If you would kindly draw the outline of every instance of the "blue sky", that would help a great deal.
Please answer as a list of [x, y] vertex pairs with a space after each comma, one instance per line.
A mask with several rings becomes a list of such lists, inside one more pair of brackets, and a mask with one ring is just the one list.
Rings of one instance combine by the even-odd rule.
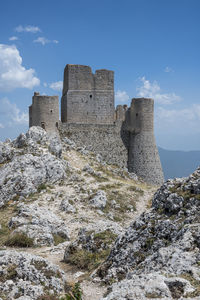
[[60, 97], [64, 68], [67, 63], [90, 65], [93, 70], [104, 68], [115, 70], [115, 80], [116, 104], [130, 103], [130, 99], [134, 97], [153, 97], [155, 101], [155, 133], [158, 146], [168, 149], [191, 150], [200, 150], [200, 5], [200, 0], [96, 0], [36, 0], [32, 1], [22, 0], [1, 0], [0, 9], [0, 141], [7, 137], [14, 138], [21, 132], [25, 132], [28, 127], [28, 107], [31, 103], [34, 90], [50, 95], [58, 94]]

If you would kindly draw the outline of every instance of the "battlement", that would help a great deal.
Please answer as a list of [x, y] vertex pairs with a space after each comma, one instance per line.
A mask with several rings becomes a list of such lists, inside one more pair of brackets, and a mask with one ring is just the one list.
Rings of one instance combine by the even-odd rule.
[[114, 72], [109, 70], [104, 69], [98, 70], [93, 74], [91, 69], [89, 66], [79, 65], [71, 65], [67, 64], [64, 71], [63, 90], [63, 94], [61, 102], [61, 121], [65, 123], [94, 124], [114, 124], [114, 116], [115, 112], [114, 107]]
[[148, 132], [153, 132], [154, 130], [154, 100], [150, 98], [133, 98], [129, 109], [126, 118], [126, 123], [127, 131], [128, 129], [131, 133], [138, 134], [143, 131]]

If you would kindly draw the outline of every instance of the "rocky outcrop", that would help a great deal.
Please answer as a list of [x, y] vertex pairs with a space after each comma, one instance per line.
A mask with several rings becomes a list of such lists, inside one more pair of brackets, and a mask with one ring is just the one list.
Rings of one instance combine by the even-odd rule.
[[193, 174], [186, 178], [170, 180], [164, 183], [154, 196], [152, 204], [152, 209], [148, 212], [144, 213], [134, 222], [122, 236], [118, 238], [106, 262], [99, 268], [98, 272], [99, 276], [107, 282], [124, 280], [119, 283], [113, 284], [112, 291], [104, 300], [125, 299], [141, 299], [162, 298], [169, 299], [185, 297], [195, 299], [200, 296], [200, 291], [199, 287], [200, 283], [199, 267], [200, 255], [200, 167]]
[[[64, 179], [66, 175], [67, 163], [59, 158], [61, 154], [61, 147], [57, 140], [56, 146], [52, 141], [52, 137], [48, 137], [46, 133], [42, 128], [32, 126], [26, 134], [21, 134], [17, 139], [12, 142], [4, 143], [0, 145], [0, 160], [2, 164], [0, 167], [0, 207], [10, 200], [17, 200], [21, 196], [26, 196], [36, 192], [41, 185], [54, 183]], [[48, 144], [51, 153], [47, 150]]]
[[61, 211], [65, 211], [67, 213], [74, 213], [76, 212], [76, 208], [69, 202], [71, 202], [73, 201], [69, 198], [71, 197], [66, 197], [61, 201], [60, 208]]
[[92, 198], [91, 196], [90, 203], [89, 201], [91, 207], [98, 208], [96, 209], [101, 209], [105, 208], [105, 207], [107, 203], [107, 199], [105, 191], [101, 190], [98, 190], [95, 195], [94, 194]]
[[66, 247], [64, 255], [64, 261], [77, 266], [81, 269], [92, 270], [96, 268], [107, 256], [114, 241], [116, 236], [112, 231], [108, 229], [104, 231], [100, 229], [98, 232], [86, 230], [88, 229], [83, 228], [79, 231], [77, 239]]
[[69, 238], [68, 232], [65, 224], [60, 218], [50, 211], [49, 212], [46, 208], [42, 208], [37, 205], [33, 204], [26, 205], [22, 203], [18, 205], [18, 213], [16, 217], [12, 217], [9, 223], [9, 228], [15, 229], [12, 234], [19, 233], [17, 232], [24, 233], [33, 240], [34, 245], [41, 245], [39, 246], [48, 245], [54, 245], [55, 236], [59, 236], [64, 240], [68, 240]]
[[47, 292], [53, 295], [61, 294], [64, 290], [65, 281], [64, 276], [64, 272], [62, 271], [56, 266], [48, 262], [47, 260], [37, 256], [22, 252], [10, 251], [0, 251], [0, 296], [3, 299], [11, 300], [13, 299], [36, 300], [42, 295], [47, 293]]

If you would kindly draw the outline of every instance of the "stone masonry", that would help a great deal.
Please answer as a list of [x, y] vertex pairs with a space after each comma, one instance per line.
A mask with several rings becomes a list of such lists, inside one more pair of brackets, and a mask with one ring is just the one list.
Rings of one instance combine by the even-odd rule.
[[146, 182], [156, 185], [162, 184], [164, 180], [162, 169], [154, 135], [154, 103], [153, 99], [143, 98], [134, 98], [129, 109], [126, 105], [119, 105], [114, 110], [114, 72], [105, 69], [97, 70], [94, 75], [89, 66], [75, 65], [67, 65], [64, 70], [63, 93], [61, 101], [61, 122], [58, 123], [58, 98], [45, 96], [41, 96], [37, 93], [34, 94], [32, 106], [29, 109], [30, 126], [36, 125], [44, 128], [48, 131], [57, 131], [57, 126], [61, 136], [67, 136], [79, 145], [102, 156], [104, 160], [109, 163], [118, 165], [122, 167], [127, 167], [129, 171], [135, 173]]
[[113, 124], [114, 120], [114, 115], [115, 111], [114, 106], [114, 72], [106, 70], [97, 70], [94, 75], [89, 66], [75, 65], [66, 65], [64, 72], [64, 77], [63, 94], [61, 102], [61, 121], [64, 123], [95, 124]]
[[59, 100], [58, 96], [47, 96], [41, 95], [37, 92], [35, 92], [33, 97], [32, 98], [32, 104], [29, 108], [29, 127], [34, 126], [39, 126], [46, 130], [50, 132], [52, 132], [56, 131], [58, 127], [59, 117]]

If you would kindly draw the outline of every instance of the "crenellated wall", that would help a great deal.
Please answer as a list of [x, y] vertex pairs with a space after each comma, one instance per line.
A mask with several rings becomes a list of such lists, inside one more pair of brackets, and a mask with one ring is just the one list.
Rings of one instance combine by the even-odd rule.
[[93, 75], [91, 68], [89, 66], [75, 65], [67, 65], [64, 70], [63, 93], [61, 103], [61, 121], [64, 123], [95, 124], [113, 124], [115, 111], [114, 106], [114, 72], [112, 71], [101, 69], [103, 70], [97, 70]]

